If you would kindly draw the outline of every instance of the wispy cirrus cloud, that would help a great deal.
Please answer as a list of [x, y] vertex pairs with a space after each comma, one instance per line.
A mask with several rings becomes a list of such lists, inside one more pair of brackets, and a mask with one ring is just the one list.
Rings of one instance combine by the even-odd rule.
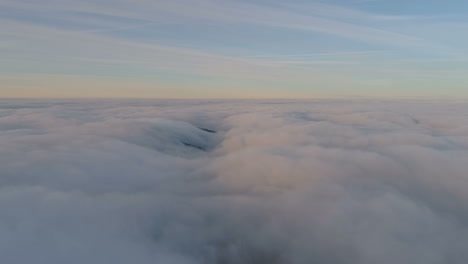
[[[373, 26], [362, 22], [394, 20], [415, 20], [421, 18], [417, 16], [399, 16], [383, 15], [368, 13], [350, 8], [316, 2], [305, 4], [291, 4], [269, 5], [249, 2], [225, 0], [221, 1], [203, 0], [195, 2], [183, 0], [167, 1], [147, 1], [141, 0], [132, 2], [124, 1], [117, 1], [111, 5], [104, 1], [82, 1], [59, 1], [51, 3], [50, 7], [44, 7], [50, 12], [59, 12], [59, 14], [51, 14], [59, 19], [75, 21], [77, 23], [88, 24], [88, 18], [79, 16], [79, 12], [97, 15], [115, 17], [114, 26], [108, 24], [103, 20], [97, 23], [94, 30], [99, 31], [122, 29], [129, 29], [140, 26], [150, 25], [154, 23], [192, 23], [191, 20], [230, 23], [252, 24], [261, 26], [285, 28], [310, 31], [334, 35], [345, 38], [367, 42], [399, 47], [403, 46], [426, 47], [432, 45], [423, 39]], [[41, 8], [39, 4], [31, 1], [27, 3], [18, 3], [11, 1], [7, 1], [3, 4], [8, 7], [28, 10], [35, 13], [36, 8]], [[131, 25], [122, 25], [118, 19], [134, 19], [141, 20], [141, 24]], [[68, 12], [70, 16], [63, 17], [60, 12]]]

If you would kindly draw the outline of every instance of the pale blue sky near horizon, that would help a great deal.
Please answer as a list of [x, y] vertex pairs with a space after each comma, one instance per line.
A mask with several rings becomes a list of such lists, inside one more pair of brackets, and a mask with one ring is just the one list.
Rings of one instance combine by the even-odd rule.
[[325, 1], [309, 0], [173, 0], [169, 1], [131, 0], [0, 0], [0, 97], [119, 97], [202, 98], [303, 98], [357, 96], [384, 97], [468, 97], [468, 1], [442, 0], [335, 0]]

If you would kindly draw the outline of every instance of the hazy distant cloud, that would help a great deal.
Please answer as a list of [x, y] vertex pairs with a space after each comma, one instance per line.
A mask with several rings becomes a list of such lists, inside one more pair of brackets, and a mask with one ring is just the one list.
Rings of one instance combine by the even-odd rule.
[[97, 100], [4, 100], [0, 101], [0, 243], [0, 255], [5, 263], [134, 263], [215, 264], [328, 263], [363, 264], [384, 263], [421, 264], [464, 263], [467, 258], [468, 236], [467, 178], [468, 148], [467, 103], [462, 101], [388, 101], [352, 100], [277, 101]]

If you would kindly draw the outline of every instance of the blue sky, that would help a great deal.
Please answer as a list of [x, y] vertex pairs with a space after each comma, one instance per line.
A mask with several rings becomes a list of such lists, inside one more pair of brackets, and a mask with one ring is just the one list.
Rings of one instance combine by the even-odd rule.
[[131, 0], [0, 0], [0, 97], [142, 97], [211, 98], [302, 98], [356, 96], [399, 97], [403, 96], [438, 97], [468, 97], [468, 5], [467, 1], [415, 0], [411, 1], [393, 0], [280, 1], [274, 0], [175, 0], [168, 1]]

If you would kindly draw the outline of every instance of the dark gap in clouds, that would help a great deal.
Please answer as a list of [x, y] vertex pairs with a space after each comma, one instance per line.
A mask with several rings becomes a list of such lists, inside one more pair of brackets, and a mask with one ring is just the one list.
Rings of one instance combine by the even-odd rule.
[[206, 132], [214, 134], [215, 133], [217, 133], [217, 131], [205, 128], [200, 128], [200, 127], [198, 128]]
[[181, 142], [186, 146], [191, 147], [199, 150], [204, 151], [206, 152], [207, 150], [203, 147], [191, 144], [192, 143]]

